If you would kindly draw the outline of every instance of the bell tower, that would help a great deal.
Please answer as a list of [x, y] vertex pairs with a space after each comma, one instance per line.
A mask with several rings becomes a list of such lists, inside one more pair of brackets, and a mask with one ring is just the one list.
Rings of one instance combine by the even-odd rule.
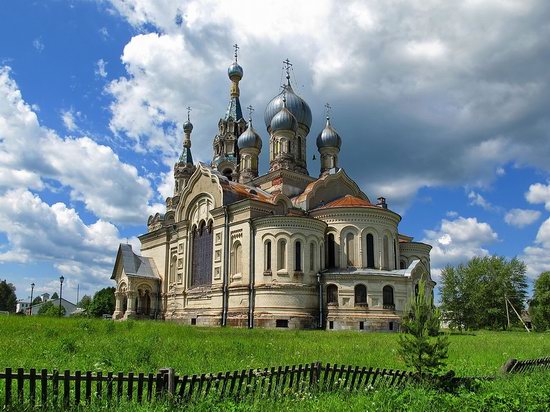
[[243, 133], [246, 128], [246, 123], [243, 118], [241, 106], [239, 98], [240, 94], [239, 83], [243, 76], [243, 69], [238, 63], [238, 54], [239, 46], [235, 43], [234, 61], [228, 69], [228, 76], [231, 81], [230, 90], [230, 100], [224, 117], [219, 120], [218, 125], [218, 132], [214, 139], [213, 146], [214, 155], [211, 165], [215, 169], [231, 180], [237, 180], [238, 174], [239, 153], [237, 142], [238, 137]]

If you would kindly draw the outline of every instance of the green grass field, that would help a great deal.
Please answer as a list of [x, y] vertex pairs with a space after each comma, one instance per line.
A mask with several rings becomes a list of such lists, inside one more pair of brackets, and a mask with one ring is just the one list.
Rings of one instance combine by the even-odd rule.
[[[315, 361], [387, 368], [406, 368], [396, 354], [398, 334], [374, 333], [213, 328], [188, 327], [167, 322], [117, 322], [97, 320], [12, 317], [1, 317], [0, 322], [0, 368], [36, 368], [126, 372], [154, 372], [163, 367], [173, 367], [179, 375], [308, 363]], [[460, 396], [442, 394], [423, 388], [413, 388], [405, 390], [388, 389], [360, 395], [323, 394], [297, 399], [286, 399], [271, 407], [278, 410], [336, 410], [350, 408], [354, 410], [396, 410], [388, 407], [400, 405], [404, 396], [413, 410], [425, 409], [435, 401], [445, 407], [436, 410], [466, 410], [458, 406], [484, 401], [508, 406], [500, 410], [516, 410], [513, 406], [518, 399], [522, 408], [532, 397], [531, 410], [538, 410], [538, 401], [550, 407], [549, 373], [515, 377], [484, 384], [479, 393], [465, 393]], [[481, 331], [473, 334], [453, 334], [449, 336], [450, 344], [447, 369], [452, 369], [459, 375], [495, 375], [508, 358], [528, 359], [550, 355], [550, 335], [521, 332], [495, 332]], [[233, 405], [230, 410], [265, 410], [267, 400], [257, 402]], [[210, 410], [224, 407], [206, 402], [194, 406], [198, 409]], [[156, 405], [157, 410], [165, 410], [169, 406]], [[518, 387], [516, 394], [509, 389]], [[127, 405], [124, 410], [134, 409]], [[327, 409], [323, 405], [333, 405]], [[496, 400], [490, 397], [498, 395]]]

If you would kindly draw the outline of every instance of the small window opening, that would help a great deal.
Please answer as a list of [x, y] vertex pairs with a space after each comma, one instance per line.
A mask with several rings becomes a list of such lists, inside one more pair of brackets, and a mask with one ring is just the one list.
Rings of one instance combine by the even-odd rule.
[[394, 330], [394, 323], [395, 322], [391, 321], [389, 323], [389, 330], [392, 331]]
[[360, 321], [359, 324], [359, 328], [360, 330], [364, 330], [364, 321]]
[[329, 329], [332, 329], [330, 330], [334, 329], [334, 321], [329, 321]]
[[284, 319], [277, 319], [276, 322], [276, 327], [279, 328], [288, 328], [288, 320]]
[[191, 325], [195, 325], [197, 324], [197, 320], [196, 318], [192, 318], [191, 321]]

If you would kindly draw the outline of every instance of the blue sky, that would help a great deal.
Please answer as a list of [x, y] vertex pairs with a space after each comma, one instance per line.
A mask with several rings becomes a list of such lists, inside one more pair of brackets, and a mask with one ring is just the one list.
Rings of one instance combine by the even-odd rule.
[[[161, 210], [164, 200], [172, 191], [171, 166], [180, 152], [185, 106], [192, 106], [194, 160], [207, 161], [211, 158], [211, 143], [228, 100], [229, 82], [226, 75], [236, 41], [241, 46], [239, 61], [245, 70], [240, 92], [243, 106], [254, 105], [256, 129], [267, 139], [262, 117], [266, 103], [279, 91], [282, 61], [287, 57], [294, 63], [292, 80], [296, 91], [311, 105], [314, 121], [308, 140], [308, 158], [316, 152], [314, 141], [323, 124], [325, 101], [332, 103], [332, 122], [343, 138], [341, 165], [372, 199], [385, 195], [390, 207], [402, 214], [401, 232], [433, 244], [432, 259], [435, 277], [444, 265], [461, 263], [473, 256], [493, 253], [525, 260], [531, 280], [550, 266], [550, 75], [547, 69], [550, 61], [550, 7], [544, 0], [468, 0], [461, 2], [421, 1], [353, 1], [345, 4], [331, 0], [295, 2], [128, 0], [18, 1], [4, 1], [0, 24], [0, 131], [0, 277], [16, 285], [19, 299], [29, 296], [31, 282], [36, 283], [35, 294], [58, 290], [60, 274], [66, 278], [65, 296], [75, 300], [77, 283], [83, 295], [108, 285], [118, 242], [127, 240], [138, 248], [136, 236], [144, 232], [148, 215]], [[310, 174], [318, 175], [318, 159], [308, 164]], [[260, 169], [268, 168], [265, 149]]]

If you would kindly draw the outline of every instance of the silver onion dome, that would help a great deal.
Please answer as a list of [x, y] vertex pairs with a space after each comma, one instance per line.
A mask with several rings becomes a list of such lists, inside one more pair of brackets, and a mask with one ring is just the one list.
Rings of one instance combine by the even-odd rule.
[[286, 94], [286, 108], [292, 113], [299, 124], [306, 126], [309, 131], [312, 123], [312, 117], [311, 110], [307, 103], [302, 98], [295, 94], [290, 84], [284, 85], [284, 90], [272, 99], [267, 106], [264, 115], [264, 120], [267, 128], [269, 129], [273, 118], [278, 114], [283, 106], [283, 94]]
[[228, 71], [228, 76], [232, 81], [235, 77], [238, 80], [242, 79], [243, 75], [243, 68], [236, 62], [234, 62], [229, 66]]
[[193, 124], [188, 120], [186, 121], [185, 121], [183, 125], [183, 129], [185, 133], [191, 133], [193, 129]]
[[249, 120], [247, 129], [240, 135], [237, 141], [237, 145], [240, 150], [248, 148], [255, 148], [261, 151], [262, 145], [262, 141], [260, 136], [255, 130], [252, 125], [252, 121]]
[[322, 131], [318, 136], [316, 142], [318, 149], [329, 147], [335, 147], [340, 149], [341, 145], [341, 138], [334, 128], [332, 126], [330, 122], [330, 118], [328, 116], [327, 118], [325, 127]]
[[296, 132], [298, 125], [296, 117], [285, 107], [283, 106], [275, 116], [271, 120], [270, 124], [271, 132], [275, 132], [281, 130], [290, 130]]

